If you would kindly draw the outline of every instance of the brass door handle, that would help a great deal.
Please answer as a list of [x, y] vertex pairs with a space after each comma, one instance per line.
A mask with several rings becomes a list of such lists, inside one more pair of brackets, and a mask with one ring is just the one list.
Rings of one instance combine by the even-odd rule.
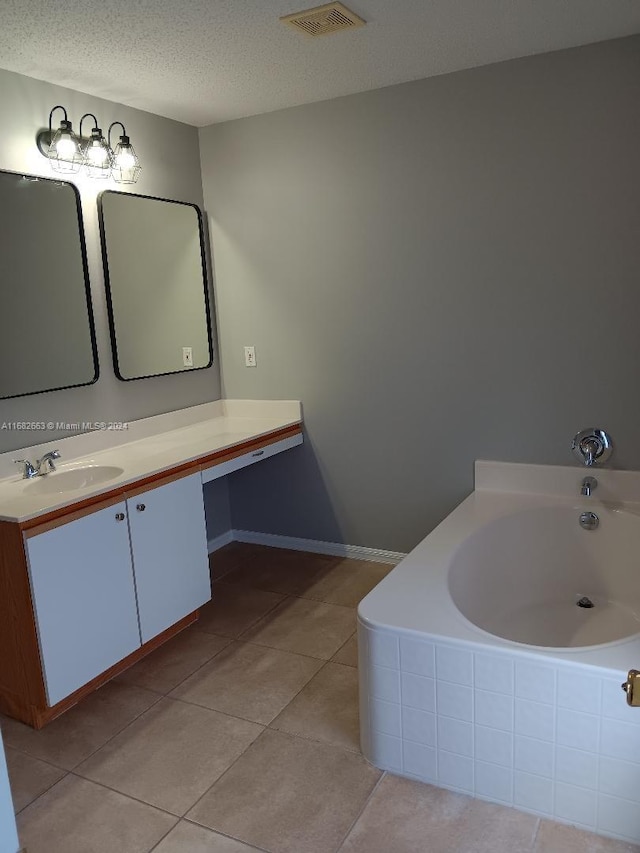
[[636, 707], [640, 707], [640, 671], [633, 669], [628, 672], [628, 680], [621, 685], [622, 689], [627, 693], [627, 704]]

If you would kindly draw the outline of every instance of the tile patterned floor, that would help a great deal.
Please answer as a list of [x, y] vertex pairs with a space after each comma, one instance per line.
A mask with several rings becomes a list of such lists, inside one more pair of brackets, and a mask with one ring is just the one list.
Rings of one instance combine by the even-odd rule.
[[21, 842], [32, 853], [327, 853], [624, 853], [640, 849], [529, 815], [381, 772], [364, 760], [358, 747], [356, 604], [391, 568], [383, 565], [235, 543], [211, 556], [215, 596], [196, 624], [38, 733], [8, 718], [1, 718]]

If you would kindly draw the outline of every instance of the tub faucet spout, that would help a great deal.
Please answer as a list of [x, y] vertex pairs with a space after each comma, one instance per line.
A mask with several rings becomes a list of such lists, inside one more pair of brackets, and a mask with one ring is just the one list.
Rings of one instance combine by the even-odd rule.
[[588, 476], [583, 479], [581, 486], [581, 495], [584, 496], [589, 497], [598, 484], [596, 478]]

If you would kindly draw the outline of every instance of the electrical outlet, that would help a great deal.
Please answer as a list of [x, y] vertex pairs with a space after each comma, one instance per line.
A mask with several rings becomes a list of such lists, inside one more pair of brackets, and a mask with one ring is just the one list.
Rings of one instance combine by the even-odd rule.
[[183, 365], [186, 367], [193, 367], [193, 360], [192, 347], [182, 347], [183, 355]]
[[245, 364], [246, 367], [257, 367], [256, 355], [254, 346], [244, 346]]

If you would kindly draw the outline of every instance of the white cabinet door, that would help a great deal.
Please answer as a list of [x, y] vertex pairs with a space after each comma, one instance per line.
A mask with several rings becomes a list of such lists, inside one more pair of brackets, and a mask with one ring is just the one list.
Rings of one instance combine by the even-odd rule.
[[142, 643], [146, 642], [195, 610], [211, 598], [204, 506], [200, 474], [194, 474], [127, 499]]
[[125, 503], [123, 502], [26, 539], [30, 578], [48, 701], [52, 706], [140, 647], [140, 641]]

